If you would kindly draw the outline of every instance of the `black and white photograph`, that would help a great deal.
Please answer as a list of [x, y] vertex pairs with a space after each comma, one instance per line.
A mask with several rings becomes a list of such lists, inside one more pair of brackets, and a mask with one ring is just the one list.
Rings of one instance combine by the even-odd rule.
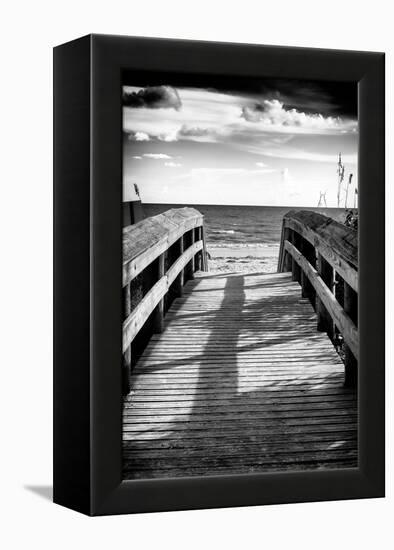
[[142, 2], [71, 0], [64, 4], [22, 0], [3, 5], [2, 16], [2, 297], [2, 505], [1, 549], [53, 550], [127, 548], [146, 550], [352, 550], [393, 548], [394, 477], [388, 470], [394, 458], [393, 383], [389, 368], [394, 357], [392, 269], [394, 260], [394, 194], [389, 175], [393, 138], [393, 83], [394, 37], [390, 4], [335, 0], [322, 5], [305, 0], [276, 2], [203, 0], [197, 3], [178, 0]]
[[122, 340], [123, 366], [122, 440], [123, 474], [124, 480], [355, 468], [358, 464], [358, 419], [357, 378], [359, 353], [358, 330], [358, 116], [357, 83], [348, 81], [314, 81], [290, 78], [262, 78], [130, 71], [124, 71], [122, 83], [123, 199], [123, 329]]

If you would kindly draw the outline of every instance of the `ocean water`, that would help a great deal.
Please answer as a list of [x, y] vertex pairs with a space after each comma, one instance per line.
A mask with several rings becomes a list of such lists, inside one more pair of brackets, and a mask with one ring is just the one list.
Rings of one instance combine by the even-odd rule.
[[290, 207], [262, 206], [237, 206], [203, 205], [149, 204], [143, 204], [144, 214], [148, 216], [156, 215], [169, 209], [185, 206], [192, 206], [201, 212], [204, 216], [207, 245], [218, 247], [241, 248], [280, 244], [282, 222], [284, 214], [293, 209], [309, 210], [319, 212], [341, 222], [345, 220], [345, 208], [310, 208], [304, 207], [300, 208]]

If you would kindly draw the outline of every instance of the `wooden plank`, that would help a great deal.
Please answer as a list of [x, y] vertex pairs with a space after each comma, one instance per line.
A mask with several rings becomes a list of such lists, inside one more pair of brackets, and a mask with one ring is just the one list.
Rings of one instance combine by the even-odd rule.
[[197, 458], [206, 459], [206, 448], [209, 448], [209, 459], [213, 458], [217, 459], [224, 456], [237, 458], [242, 457], [264, 456], [279, 459], [279, 454], [288, 455], [295, 453], [325, 452], [329, 453], [332, 452], [349, 450], [354, 451], [354, 438], [338, 441], [334, 439], [314, 441], [291, 441], [279, 442], [265, 441], [253, 442], [241, 438], [237, 441], [233, 441], [232, 445], [221, 445], [216, 437], [216, 447], [194, 446], [185, 445], [172, 448], [168, 446], [152, 447], [145, 445], [132, 446], [124, 451], [124, 456], [134, 459], [146, 457], [146, 452], [149, 448], [149, 458], [172, 459], [177, 459]]
[[337, 440], [341, 440], [349, 435], [355, 440], [355, 447], [357, 439], [357, 431], [355, 421], [348, 421], [342, 422], [319, 424], [305, 424], [295, 425], [281, 424], [279, 428], [274, 430], [272, 425], [264, 423], [264, 427], [254, 426], [250, 426], [243, 427], [242, 431], [236, 428], [229, 426], [225, 430], [221, 425], [216, 431], [211, 428], [209, 432], [205, 428], [182, 431], [183, 430], [164, 430], [157, 434], [155, 430], [133, 431], [126, 423], [123, 432], [123, 441], [142, 442], [150, 446], [164, 443], [170, 445], [203, 445], [205, 441], [209, 441], [218, 443], [218, 440], [223, 443], [241, 438], [248, 438], [253, 441], [263, 441], [267, 439], [272, 442], [281, 438], [289, 442], [292, 438], [296, 440], [303, 437], [318, 437], [326, 435]]
[[212, 407], [233, 407], [235, 403], [241, 407], [257, 407], [261, 406], [264, 407], [281, 405], [286, 406], [301, 406], [309, 404], [313, 406], [323, 403], [328, 405], [331, 403], [340, 403], [347, 404], [356, 403], [357, 399], [353, 392], [345, 393], [339, 391], [335, 392], [316, 392], [313, 394], [292, 391], [282, 394], [267, 391], [262, 399], [261, 392], [245, 392], [234, 396], [234, 392], [223, 393], [218, 392], [200, 394], [196, 396], [194, 394], [170, 393], [154, 394], [149, 395], [149, 393], [142, 395], [135, 394], [132, 399], [124, 404], [125, 408], [142, 408], [152, 410], [159, 408], [190, 408], [191, 404], [195, 409], [201, 406]]
[[[162, 419], [155, 422], [144, 422], [141, 420], [124, 423], [123, 432], [146, 432], [151, 430], [156, 432], [156, 437], [162, 432], [166, 432], [170, 429], [171, 433], [177, 431], [190, 432], [193, 430], [200, 430], [218, 433], [223, 432], [227, 429], [231, 430], [235, 420], [227, 422], [223, 421], [219, 423], [217, 420], [210, 425], [207, 421], [192, 421], [188, 420], [166, 423]], [[285, 427], [295, 426], [316, 425], [340, 424], [341, 426], [347, 422], [353, 425], [357, 422], [357, 415], [346, 416], [342, 415], [323, 416], [311, 418], [304, 417], [292, 418], [285, 417], [277, 419], [274, 417], [261, 419], [266, 427], [276, 431], [278, 422]], [[256, 420], [252, 419], [248, 421], [236, 419], [237, 429], [239, 434], [248, 429], [254, 432], [255, 428]]]
[[[356, 400], [355, 392], [351, 389], [345, 392], [343, 387], [336, 384], [330, 384], [326, 385], [321, 385], [315, 389], [307, 385], [305, 386], [300, 385], [296, 386], [287, 385], [285, 388], [278, 387], [270, 388], [266, 391], [252, 392], [244, 392], [237, 397], [237, 402], [241, 402], [245, 399], [272, 400], [284, 398], [290, 400], [300, 398], [312, 399], [315, 397], [320, 400], [324, 400], [331, 397], [346, 396]], [[194, 388], [187, 390], [180, 388], [176, 388], [170, 391], [156, 388], [146, 389], [142, 392], [132, 392], [130, 397], [134, 402], [175, 401], [179, 403], [191, 401], [197, 403], [201, 400], [206, 401], [211, 399], [222, 400], [234, 400], [234, 391], [231, 389], [206, 389], [203, 394], [196, 395]]]
[[323, 409], [306, 407], [300, 408], [288, 406], [285, 410], [281, 409], [277, 406], [271, 409], [265, 408], [256, 409], [252, 408], [241, 408], [238, 404], [236, 414], [230, 414], [234, 409], [234, 402], [232, 407], [226, 408], [220, 407], [216, 409], [212, 407], [204, 409], [200, 408], [189, 407], [184, 410], [164, 409], [128, 409], [125, 410], [125, 421], [131, 425], [135, 423], [155, 424], [156, 423], [164, 424], [169, 423], [173, 424], [189, 420], [194, 423], [189, 426], [192, 428], [195, 422], [205, 423], [208, 428], [213, 423], [223, 425], [223, 423], [246, 420], [251, 417], [255, 423], [270, 419], [275, 419], [278, 421], [289, 418], [295, 419], [299, 418], [320, 419], [343, 417], [354, 418], [356, 414], [356, 409], [355, 404], [351, 409], [349, 403], [339, 403], [330, 404], [330, 406]]
[[327, 445], [333, 442], [344, 441], [356, 443], [357, 437], [357, 430], [347, 430], [341, 431], [329, 429], [319, 432], [308, 431], [296, 433], [277, 433], [267, 432], [264, 434], [246, 434], [242, 435], [238, 433], [224, 437], [220, 435], [215, 436], [213, 435], [186, 438], [158, 439], [149, 439], [139, 438], [129, 434], [124, 434], [128, 441], [135, 441], [135, 447], [130, 446], [129, 449], [181, 449], [185, 448], [192, 449], [203, 449], [212, 447], [221, 449], [245, 442], [252, 446], [268, 445], [271, 446], [284, 444], [288, 447], [292, 444], [309, 443], [316, 444], [323, 443]]
[[279, 403], [267, 403], [265, 404], [257, 403], [248, 404], [232, 401], [231, 403], [210, 405], [206, 402], [198, 406], [191, 404], [182, 406], [168, 406], [168, 404], [154, 405], [145, 406], [125, 406], [125, 414], [128, 418], [135, 417], [143, 417], [147, 416], [151, 419], [158, 417], [168, 417], [172, 416], [174, 420], [182, 419], [185, 416], [189, 416], [192, 411], [194, 419], [200, 416], [204, 418], [209, 414], [209, 421], [215, 417], [211, 415], [217, 415], [220, 419], [222, 414], [231, 419], [236, 404], [236, 414], [241, 413], [245, 413], [252, 415], [256, 418], [255, 414], [259, 413], [280, 414], [285, 412], [306, 413], [311, 413], [311, 416], [323, 412], [343, 411], [356, 412], [356, 402], [340, 401], [329, 402], [322, 404], [314, 402], [294, 403], [287, 404]]
[[[266, 452], [255, 455], [251, 455], [247, 453], [229, 457], [225, 455], [221, 457], [213, 456], [200, 457], [197, 464], [201, 467], [204, 463], [208, 463], [212, 466], [221, 466], [229, 459], [232, 466], [236, 465], [243, 467], [247, 464], [257, 466], [272, 462], [283, 463], [294, 463], [310, 461], [313, 455], [313, 460], [323, 460], [348, 457], [357, 458], [357, 451], [353, 449], [342, 449], [329, 451], [313, 451], [309, 454], [308, 451], [287, 453], [272, 453]], [[168, 462], [159, 458], [134, 458], [129, 457], [129, 462], [134, 464], [139, 468], [148, 469], [152, 466], [163, 469], [168, 468]], [[178, 455], [172, 459], [171, 469], [182, 465], [191, 466], [189, 457], [183, 457]]]

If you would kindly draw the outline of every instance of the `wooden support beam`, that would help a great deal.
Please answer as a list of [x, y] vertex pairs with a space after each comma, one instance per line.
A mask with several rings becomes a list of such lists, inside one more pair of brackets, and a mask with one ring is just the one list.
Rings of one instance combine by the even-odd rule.
[[[199, 251], [195, 256], [195, 271], [201, 271], [202, 269], [202, 251]], [[201, 226], [195, 229], [195, 239], [197, 242], [201, 240], [202, 240], [202, 235]]]
[[[351, 387], [355, 387], [357, 383], [358, 365], [357, 360], [345, 340], [344, 346], [345, 364], [345, 386]], [[344, 281], [344, 309], [349, 316], [356, 325], [358, 324], [358, 299], [357, 295], [351, 287]]]
[[[301, 283], [301, 269], [297, 262], [293, 257], [292, 259], [292, 280]], [[295, 231], [291, 231], [291, 240], [290, 242], [298, 249], [300, 249], [301, 245], [301, 237]], [[284, 251], [286, 252], [286, 246]]]
[[[334, 329], [335, 329], [333, 321], [322, 301], [318, 295], [316, 297], [316, 309], [318, 321], [317, 322], [317, 330], [323, 332], [327, 333], [332, 341], [334, 337]], [[317, 267], [317, 271], [329, 290], [333, 292], [334, 275], [334, 271], [330, 264], [329, 264], [319, 252], [318, 256]]]
[[[316, 270], [317, 259], [316, 255], [316, 251], [313, 245], [308, 241], [304, 239], [303, 241], [304, 245], [304, 255], [312, 267]], [[310, 301], [316, 312], [316, 292], [313, 286], [308, 279], [307, 288], [307, 294]]]
[[[181, 297], [183, 293], [184, 279], [184, 269], [182, 268], [175, 280], [174, 283], [174, 292], [177, 297]], [[182, 235], [179, 240], [178, 243], [179, 257], [181, 257], [184, 251], [184, 236]]]
[[[284, 253], [283, 272], [287, 272], [292, 271], [292, 258], [290, 254], [288, 252], [284, 251]], [[284, 240], [287, 241], [291, 242], [292, 236], [292, 230], [289, 228], [284, 228]]]
[[200, 226], [201, 233], [201, 237], [203, 242], [202, 257], [202, 270], [206, 272], [209, 270], [208, 265], [208, 260], [206, 248], [205, 230], [204, 226]]
[[314, 268], [303, 255], [300, 251], [295, 248], [291, 243], [286, 242], [285, 247], [300, 266], [310, 281], [333, 320], [335, 324], [339, 329], [342, 334], [345, 341], [351, 350], [354, 356], [358, 359], [359, 349], [359, 340], [357, 327], [350, 317], [338, 303], [335, 297]]
[[[160, 333], [163, 331], [164, 321], [164, 295], [160, 300], [154, 311], [153, 330], [154, 333]], [[164, 253], [159, 256], [158, 261], [158, 281], [164, 276], [165, 272], [165, 260]]]
[[[301, 272], [301, 279], [302, 295], [304, 298], [308, 298], [314, 308], [316, 307], [315, 302], [315, 296], [316, 294], [314, 288], [307, 275], [302, 269]], [[312, 267], [315, 267], [315, 252], [313, 248], [308, 241], [301, 237], [300, 242], [301, 247], [299, 249]]]
[[[185, 268], [185, 272], [184, 277], [185, 275], [185, 281], [189, 280], [194, 278], [195, 266], [195, 256], [193, 255], [189, 262], [186, 266]], [[195, 239], [195, 234], [194, 229], [190, 231], [190, 246], [194, 245]]]
[[[131, 350], [129, 345], [125, 350], [123, 354], [122, 377], [122, 389], [123, 395], [127, 395], [130, 390], [131, 362]], [[124, 289], [124, 313], [126, 318], [130, 315], [131, 311], [131, 295], [130, 282]]]

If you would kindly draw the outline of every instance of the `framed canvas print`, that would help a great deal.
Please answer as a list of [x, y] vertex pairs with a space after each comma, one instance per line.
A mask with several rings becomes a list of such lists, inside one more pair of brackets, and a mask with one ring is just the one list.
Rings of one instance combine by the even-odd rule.
[[54, 199], [55, 227], [54, 502], [93, 515], [376, 497], [384, 496], [384, 54], [376, 53], [89, 35], [54, 49]]

